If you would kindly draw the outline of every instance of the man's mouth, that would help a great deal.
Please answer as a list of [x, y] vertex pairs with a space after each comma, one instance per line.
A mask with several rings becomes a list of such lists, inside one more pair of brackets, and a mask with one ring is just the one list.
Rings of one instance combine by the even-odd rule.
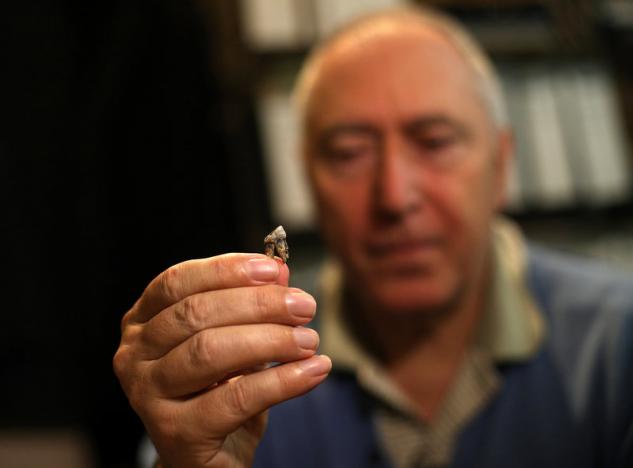
[[386, 239], [383, 239], [368, 243], [367, 254], [375, 269], [375, 273], [380, 274], [403, 274], [408, 275], [413, 274], [428, 273], [437, 260], [440, 252], [442, 243], [439, 237], [430, 237]]
[[416, 257], [430, 254], [436, 252], [441, 245], [441, 241], [439, 237], [426, 237], [424, 238], [407, 238], [370, 241], [367, 245], [367, 251], [370, 257], [376, 260], [400, 259], [405, 260], [409, 258], [412, 260]]

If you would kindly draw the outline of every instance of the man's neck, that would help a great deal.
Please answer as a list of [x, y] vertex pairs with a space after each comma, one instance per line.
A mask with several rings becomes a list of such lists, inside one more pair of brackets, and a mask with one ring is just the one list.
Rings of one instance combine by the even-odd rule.
[[[488, 274], [480, 275], [480, 280], [463, 291], [460, 298], [450, 307], [445, 308], [441, 313], [422, 311], [416, 315], [396, 316], [392, 313], [371, 309], [359, 310], [360, 305], [351, 298], [346, 298], [354, 304], [343, 309], [363, 317], [362, 321], [350, 319], [350, 325], [364, 347], [381, 362], [398, 387], [417, 405], [422, 419], [431, 420], [437, 415], [444, 397], [451, 385], [468, 348], [471, 346], [484, 309]], [[354, 323], [363, 323], [363, 327], [354, 327]]]

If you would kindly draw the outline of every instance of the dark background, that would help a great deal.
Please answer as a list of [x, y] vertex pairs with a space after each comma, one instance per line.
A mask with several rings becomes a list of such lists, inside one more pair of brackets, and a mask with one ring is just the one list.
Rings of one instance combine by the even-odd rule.
[[259, 158], [245, 132], [254, 133], [254, 119], [245, 96], [238, 94], [239, 83], [222, 77], [217, 70], [225, 65], [214, 58], [221, 31], [212, 27], [218, 12], [203, 11], [190, 1], [149, 0], [87, 1], [58, 0], [25, 2], [14, 0], [3, 3], [0, 25], [0, 254], [2, 308], [0, 322], [0, 431], [74, 429], [88, 436], [101, 467], [131, 466], [143, 427], [129, 408], [112, 370], [111, 360], [119, 341], [119, 320], [155, 274], [176, 261], [252, 247], [250, 239], [264, 236], [268, 222]]

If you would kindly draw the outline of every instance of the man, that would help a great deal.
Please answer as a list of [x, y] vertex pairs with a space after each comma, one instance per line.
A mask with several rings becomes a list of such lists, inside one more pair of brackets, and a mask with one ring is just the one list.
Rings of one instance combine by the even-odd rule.
[[[316, 355], [319, 335], [303, 327], [315, 313], [315, 301], [303, 292], [288, 287], [288, 267], [255, 254], [233, 254], [176, 265], [156, 278], [123, 320], [123, 336], [114, 366], [135, 410], [139, 413], [165, 467], [232, 466], [328, 467], [375, 466], [629, 466], [633, 441], [633, 360], [633, 282], [608, 277], [592, 268], [534, 250], [526, 251], [518, 231], [495, 216], [504, 201], [506, 168], [513, 147], [494, 73], [476, 45], [453, 22], [433, 12], [400, 10], [374, 15], [350, 25], [323, 44], [309, 59], [296, 88], [303, 128], [303, 153], [317, 203], [322, 232], [336, 259], [326, 271], [322, 308], [323, 349], [332, 359]], [[267, 409], [273, 407], [265, 435]], [[274, 405], [317, 388], [303, 397]], [[283, 363], [266, 369], [267, 362]]]

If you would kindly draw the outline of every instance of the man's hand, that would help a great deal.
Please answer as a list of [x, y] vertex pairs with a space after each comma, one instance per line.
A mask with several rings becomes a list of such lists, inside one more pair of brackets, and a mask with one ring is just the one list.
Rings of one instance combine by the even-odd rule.
[[[315, 355], [318, 342], [318, 333], [301, 326], [312, 320], [316, 306], [314, 298], [299, 290], [287, 287], [289, 272], [285, 264], [258, 254], [228, 254], [207, 259], [188, 261], [169, 268], [150, 283], [138, 301], [123, 317], [121, 343], [114, 357], [115, 371], [134, 409], [138, 413], [158, 451], [163, 465], [170, 468], [189, 467], [250, 466], [256, 447], [264, 433], [267, 409], [273, 405], [306, 392], [324, 380], [331, 368], [328, 357]], [[281, 362], [278, 366], [267, 368], [269, 362]]]

